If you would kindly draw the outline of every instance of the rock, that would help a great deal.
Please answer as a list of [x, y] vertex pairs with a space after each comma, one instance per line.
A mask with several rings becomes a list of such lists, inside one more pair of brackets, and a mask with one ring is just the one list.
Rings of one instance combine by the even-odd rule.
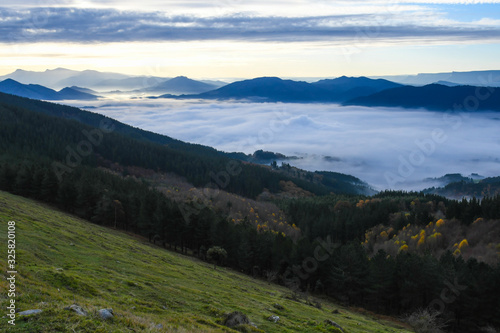
[[273, 322], [276, 323], [278, 322], [280, 318], [278, 317], [280, 316], [272, 315], [266, 319], [268, 319], [268, 320]]
[[33, 310], [28, 310], [17, 313], [18, 316], [26, 316], [40, 313], [43, 311], [39, 309], [31, 309]]
[[67, 310], [71, 310], [75, 312], [79, 315], [86, 316], [87, 314], [87, 312], [81, 307], [75, 304], [72, 305], [63, 309]]
[[284, 307], [281, 305], [277, 303], [273, 304], [273, 307], [279, 310], [284, 310]]
[[324, 321], [326, 322], [325, 323], [329, 325], [333, 326], [337, 328], [343, 332], [344, 332], [343, 328], [339, 325], [333, 321], [328, 319]]
[[245, 324], [249, 324], [250, 322], [247, 316], [239, 311], [237, 311], [224, 315], [226, 316], [223, 323], [226, 326], [231, 328], [240, 325]]
[[110, 307], [109, 309], [100, 309], [98, 312], [99, 316], [104, 320], [112, 319], [114, 317], [113, 315], [113, 311]]

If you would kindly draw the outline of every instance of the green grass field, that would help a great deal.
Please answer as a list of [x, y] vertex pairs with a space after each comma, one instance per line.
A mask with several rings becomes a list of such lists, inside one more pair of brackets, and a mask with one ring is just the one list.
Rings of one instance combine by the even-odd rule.
[[[411, 332], [397, 321], [379, 319], [373, 315], [360, 313], [339, 306], [325, 299], [320, 299], [321, 309], [307, 304], [304, 300], [297, 302], [285, 297], [291, 294], [288, 289], [256, 279], [225, 268], [214, 270], [211, 264], [156, 247], [143, 240], [125, 233], [98, 226], [55, 210], [30, 200], [0, 192], [0, 267], [4, 275], [7, 270], [7, 221], [16, 221], [17, 281], [16, 305], [19, 310], [42, 309], [41, 313], [26, 317], [17, 317], [15, 327], [7, 323], [6, 310], [9, 300], [6, 292], [7, 280], [1, 279], [1, 311], [0, 332], [237, 332], [220, 324], [224, 313], [241, 310], [259, 329], [250, 326], [242, 327], [241, 331], [288, 332], [337, 332], [325, 320], [330, 319], [342, 326], [346, 332]], [[103, 308], [113, 308], [115, 316], [111, 321], [102, 321], [97, 314], [97, 310]], [[64, 308], [76, 303], [90, 313], [83, 317]], [[281, 319], [276, 323], [266, 320], [271, 315], [277, 315]], [[280, 304], [284, 309], [278, 310], [274, 304]], [[336, 315], [331, 312], [336, 309], [340, 311]]]

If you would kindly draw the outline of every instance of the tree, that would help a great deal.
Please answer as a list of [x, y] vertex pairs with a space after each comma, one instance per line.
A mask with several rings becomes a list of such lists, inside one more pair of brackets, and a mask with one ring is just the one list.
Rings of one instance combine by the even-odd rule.
[[219, 265], [227, 258], [227, 254], [226, 250], [221, 247], [217, 246], [215, 246], [210, 248], [207, 252], [207, 257], [208, 259], [213, 261], [214, 263], [214, 268], [215, 270], [218, 263]]

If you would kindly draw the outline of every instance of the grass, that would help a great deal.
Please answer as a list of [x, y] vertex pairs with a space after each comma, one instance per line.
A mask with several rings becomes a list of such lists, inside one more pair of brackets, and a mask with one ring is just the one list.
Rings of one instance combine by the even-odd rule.
[[[7, 269], [6, 265], [7, 221], [16, 221], [17, 287], [16, 305], [19, 310], [42, 309], [41, 313], [32, 316], [16, 318], [16, 326], [9, 325], [5, 316], [8, 299], [5, 291], [6, 280], [2, 279], [0, 301], [4, 313], [0, 313], [0, 331], [17, 332], [237, 332], [220, 324], [225, 312], [242, 311], [259, 329], [250, 326], [242, 327], [240, 331], [273, 332], [335, 332], [332, 326], [327, 325], [324, 321], [330, 319], [342, 326], [346, 332], [410, 332], [404, 325], [394, 320], [381, 319], [373, 315], [341, 307], [325, 299], [321, 299], [321, 309], [307, 304], [302, 300], [298, 302], [286, 298], [291, 292], [286, 288], [255, 279], [226, 268], [213, 269], [211, 264], [159, 248], [137, 237], [89, 223], [30, 200], [0, 192], [0, 240], [2, 251], [0, 259], [0, 268], [4, 273]], [[102, 321], [96, 313], [101, 308], [113, 308], [116, 317], [110, 321]], [[84, 317], [64, 308], [77, 303], [90, 314]], [[280, 320], [276, 324], [266, 319], [273, 314], [279, 316]], [[335, 309], [339, 310], [338, 314], [331, 313]]]

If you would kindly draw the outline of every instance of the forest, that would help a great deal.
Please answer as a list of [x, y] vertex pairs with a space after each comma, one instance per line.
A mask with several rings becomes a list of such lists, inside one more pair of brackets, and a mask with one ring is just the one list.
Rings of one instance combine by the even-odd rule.
[[[498, 227], [500, 216], [500, 195], [488, 196], [479, 199], [450, 200], [439, 195], [413, 192], [389, 191], [367, 196], [347, 185], [353, 180], [345, 175], [291, 172], [289, 166], [265, 167], [237, 160], [206, 147], [188, 144], [131, 128], [116, 122], [101, 126], [105, 117], [71, 108], [1, 94], [0, 99], [0, 190], [35, 199], [98, 224], [141, 235], [160, 246], [208, 260], [207, 252], [215, 247], [223, 248], [228, 255], [217, 262], [267, 281], [289, 286], [291, 298], [313, 298], [318, 295], [326, 295], [346, 305], [362, 307], [379, 313], [400, 316], [425, 308], [434, 310], [449, 332], [473, 332], [489, 326], [500, 327], [500, 234]], [[226, 210], [213, 206], [218, 192], [233, 193], [243, 200], [257, 198], [264, 190], [277, 195], [283, 190], [282, 182], [290, 182], [311, 196], [278, 196], [268, 199], [287, 217], [283, 222], [299, 232], [289, 233], [277, 231], [247, 217], [238, 222], [228, 217]], [[207, 195], [180, 202], [170, 197], [149, 181], [130, 173], [131, 167], [139, 167], [159, 174], [169, 172], [180, 176]]]

